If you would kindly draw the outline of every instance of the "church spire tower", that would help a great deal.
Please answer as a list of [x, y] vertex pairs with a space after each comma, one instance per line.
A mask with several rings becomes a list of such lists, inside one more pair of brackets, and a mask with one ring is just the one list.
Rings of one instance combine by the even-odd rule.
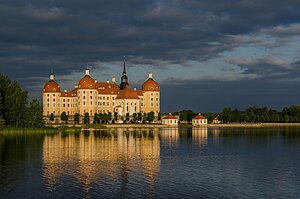
[[129, 86], [128, 82], [128, 78], [126, 74], [126, 68], [125, 55], [124, 57], [123, 72], [123, 74], [121, 78], [121, 80], [120, 89], [124, 89], [126, 86], [127, 84]]

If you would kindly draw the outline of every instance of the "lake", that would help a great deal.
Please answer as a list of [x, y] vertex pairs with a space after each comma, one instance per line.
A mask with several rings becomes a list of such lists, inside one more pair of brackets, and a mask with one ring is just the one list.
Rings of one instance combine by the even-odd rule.
[[121, 128], [73, 133], [63, 133], [51, 135], [0, 135], [0, 198], [300, 198], [300, 127], [238, 128], [218, 128], [213, 128]]

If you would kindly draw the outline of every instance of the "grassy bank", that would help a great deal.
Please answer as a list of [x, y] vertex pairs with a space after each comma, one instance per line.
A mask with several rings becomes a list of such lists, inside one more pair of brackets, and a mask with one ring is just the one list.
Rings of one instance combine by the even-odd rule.
[[39, 128], [27, 127], [13, 127], [7, 126], [1, 129], [0, 130], [0, 134], [22, 135], [29, 134], [27, 135], [42, 134], [56, 134], [61, 132], [68, 133], [74, 133], [81, 132], [82, 129], [86, 130], [93, 129], [105, 129], [106, 127], [102, 125], [96, 124], [92, 124], [88, 125], [76, 125], [78, 126], [70, 125], [52, 125]]

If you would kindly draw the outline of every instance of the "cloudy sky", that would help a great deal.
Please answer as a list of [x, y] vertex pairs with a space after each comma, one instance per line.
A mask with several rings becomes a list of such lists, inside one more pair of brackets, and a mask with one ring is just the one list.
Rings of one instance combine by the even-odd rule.
[[160, 83], [161, 89], [162, 112], [190, 109], [203, 112], [220, 112], [224, 106], [241, 109], [251, 106], [268, 107], [279, 110], [286, 106], [300, 103], [300, 0], [294, 0], [141, 0], [62, 0], [0, 0], [0, 73], [8, 75], [10, 79], [18, 81], [29, 93], [30, 97], [41, 98], [43, 85], [48, 81], [50, 70], [53, 69], [56, 81], [60, 84], [62, 89], [71, 90], [84, 74], [85, 65], [90, 65], [92, 77], [100, 81], [110, 80], [113, 75], [120, 81], [123, 59], [125, 55], [128, 68], [127, 73], [131, 87], [140, 88], [142, 83], [147, 79], [149, 70], [153, 72], [154, 79]]

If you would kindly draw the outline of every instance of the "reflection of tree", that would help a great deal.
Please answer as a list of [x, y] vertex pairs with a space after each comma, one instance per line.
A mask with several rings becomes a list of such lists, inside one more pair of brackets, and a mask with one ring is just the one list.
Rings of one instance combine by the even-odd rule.
[[104, 184], [111, 180], [117, 180], [121, 183], [120, 190], [120, 194], [124, 193], [130, 180], [131, 175], [137, 175], [133, 173], [142, 173], [150, 186], [153, 184], [160, 170], [160, 141], [157, 131], [127, 129], [125, 132], [124, 129], [115, 129], [111, 130], [103, 130], [83, 132], [77, 137], [73, 134], [63, 137], [61, 135], [49, 136], [45, 137], [43, 148], [44, 175], [49, 188], [54, 186], [60, 179], [64, 175], [70, 175], [79, 181], [86, 192], [93, 183]]

